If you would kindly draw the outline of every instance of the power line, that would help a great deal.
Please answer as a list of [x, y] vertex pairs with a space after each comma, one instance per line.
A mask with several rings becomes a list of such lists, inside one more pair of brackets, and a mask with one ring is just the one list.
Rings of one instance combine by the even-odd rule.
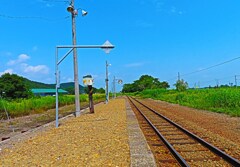
[[[191, 72], [181, 75], [182, 76], [180, 77], [189, 75], [194, 74], [200, 72], [205, 71], [218, 66], [222, 66], [221, 65], [229, 63], [238, 59], [240, 59], [240, 55], [239, 57], [234, 58], [226, 61], [212, 66], [202, 69]], [[169, 79], [168, 78], [168, 82], [170, 80], [172, 80], [178, 77], [177, 75], [176, 77]]]
[[43, 0], [41, 1], [48, 2], [60, 2], [69, 3], [71, 1], [61, 0]]
[[195, 73], [207, 70], [221, 65], [234, 61], [238, 59], [240, 59], [240, 57], [235, 57], [237, 58], [234, 58], [230, 60], [217, 64], [203, 69], [194, 71], [192, 72], [181, 75], [182, 76], [190, 75]]
[[[220, 78], [211, 79], [213, 80], [201, 81], [201, 80], [197, 82], [202, 82], [201, 83], [201, 84], [205, 83], [203, 84], [209, 83], [215, 81], [216, 81], [216, 79], [219, 81], [221, 80], [222, 82], [222, 80], [231, 79], [229, 78], [234, 79], [235, 76], [239, 76], [240, 75], [236, 75], [234, 76], [229, 76]], [[191, 84], [189, 85], [196, 83], [196, 82], [192, 82], [188, 84]]]
[[60, 18], [49, 18], [34, 16], [12, 16], [8, 15], [0, 14], [0, 18], [1, 17], [9, 19], [37, 19], [49, 21], [57, 21], [64, 20], [70, 18], [70, 16], [68, 16]]

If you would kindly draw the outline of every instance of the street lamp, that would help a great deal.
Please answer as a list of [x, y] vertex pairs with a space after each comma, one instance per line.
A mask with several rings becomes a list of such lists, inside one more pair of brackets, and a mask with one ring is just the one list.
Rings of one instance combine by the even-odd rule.
[[[75, 48], [73, 48], [73, 55], [74, 73], [74, 78], [75, 96], [75, 115], [78, 116], [80, 115], [80, 108], [79, 87], [78, 70], [78, 66], [77, 49]], [[78, 14], [78, 10], [74, 8], [74, 0], [71, 0], [71, 2], [69, 6], [67, 7], [67, 11], [71, 13], [72, 17], [72, 42], [75, 47], [76, 44], [76, 27], [75, 18]], [[86, 16], [87, 14], [87, 12], [83, 10], [82, 11], [82, 16]]]
[[106, 60], [106, 88], [105, 92], [106, 96], [106, 104], [107, 104], [109, 100], [109, 96], [108, 85], [108, 80], [109, 82], [108, 75], [108, 66], [111, 66], [111, 64], [109, 64]]
[[122, 84], [123, 80], [122, 82], [122, 79], [116, 79], [114, 75], [113, 84], [114, 99], [115, 97], [116, 99], [116, 81], [118, 84]]
[[81, 9], [81, 12], [82, 16], [86, 16], [88, 13], [88, 12], [80, 8], [76, 9], [75, 10], [72, 4], [71, 4], [67, 7], [67, 11], [71, 13], [76, 16], [77, 14], [78, 16], [78, 10]]
[[[55, 60], [56, 58], [55, 64], [56, 62], [55, 66], [56, 70], [55, 68], [56, 85], [56, 127], [58, 127], [58, 89], [60, 88], [59, 77], [59, 71], [58, 67], [63, 60], [75, 49], [80, 48], [87, 48], [91, 49], [92, 48], [99, 48], [103, 49], [106, 53], [109, 53], [111, 49], [112, 49], [116, 46], [112, 45], [109, 41], [107, 41], [102, 45], [70, 45], [60, 46], [56, 46], [56, 55]], [[59, 60], [58, 59], [58, 49], [69, 48], [71, 49]], [[75, 97], [75, 104], [77, 108], [76, 97], [79, 98], [79, 94], [78, 93], [78, 97], [76, 96]], [[80, 106], [79, 100], [78, 101], [78, 105]], [[80, 109], [79, 107], [79, 116], [80, 114]], [[77, 113], [76, 116], [78, 116]], [[75, 92], [76, 94], [76, 91]]]

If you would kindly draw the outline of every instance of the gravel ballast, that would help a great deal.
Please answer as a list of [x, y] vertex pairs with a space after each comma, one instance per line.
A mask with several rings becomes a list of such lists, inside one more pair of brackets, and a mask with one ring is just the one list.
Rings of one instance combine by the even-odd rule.
[[51, 128], [40, 132], [35, 136], [21, 142], [17, 143], [14, 147], [2, 150], [0, 154], [0, 165], [3, 166], [130, 166], [130, 155], [126, 118], [126, 114], [125, 99], [117, 99], [112, 101], [107, 104], [102, 104], [95, 107], [95, 114], [90, 114], [86, 113], [77, 118], [71, 117], [60, 122], [62, 124], [57, 128]]

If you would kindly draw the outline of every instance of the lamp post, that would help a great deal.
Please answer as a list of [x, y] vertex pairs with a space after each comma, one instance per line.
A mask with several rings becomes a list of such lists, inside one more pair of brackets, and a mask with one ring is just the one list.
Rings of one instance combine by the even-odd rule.
[[116, 82], [117, 80], [118, 84], [122, 84], [123, 80], [122, 82], [122, 79], [116, 79], [114, 75], [113, 84], [114, 99], [115, 97], [116, 99]]
[[[78, 70], [78, 66], [77, 49], [75, 48], [73, 48], [73, 55], [74, 73], [74, 79], [75, 97], [75, 115], [78, 116], [80, 115], [80, 106], [79, 91], [79, 87]], [[76, 25], [75, 18], [78, 14], [78, 9], [77, 11], [74, 7], [74, 0], [71, 0], [71, 2], [67, 9], [67, 11], [71, 13], [72, 17], [72, 42], [75, 47], [76, 44]], [[88, 15], [87, 14], [87, 12], [83, 10], [82, 11], [82, 16]]]
[[110, 64], [106, 61], [106, 88], [105, 92], [106, 96], [106, 104], [107, 104], [109, 100], [109, 96], [108, 83], [109, 79], [108, 78], [108, 66], [112, 65]]
[[[55, 64], [56, 62], [55, 67], [56, 85], [56, 127], [58, 127], [58, 88], [60, 87], [59, 78], [59, 67], [58, 67], [63, 60], [75, 49], [80, 48], [99, 48], [103, 49], [106, 53], [109, 53], [112, 48], [113, 50], [114, 46], [108, 41], [107, 41], [102, 45], [72, 45], [60, 46], [56, 46], [56, 51], [55, 60], [56, 58]], [[58, 50], [63, 48], [70, 48], [70, 49], [59, 61], [58, 58]], [[80, 114], [80, 109], [79, 111], [79, 116]], [[80, 108], [80, 103], [79, 106]], [[74, 97], [76, 98], [76, 96]], [[75, 100], [76, 103], [76, 99]]]

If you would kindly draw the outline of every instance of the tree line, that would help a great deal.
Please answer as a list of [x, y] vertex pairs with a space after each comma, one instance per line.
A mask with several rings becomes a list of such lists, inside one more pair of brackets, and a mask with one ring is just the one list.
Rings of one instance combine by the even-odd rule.
[[147, 75], [142, 75], [139, 79], [134, 81], [133, 83], [129, 84], [124, 84], [123, 87], [122, 92], [125, 93], [130, 93], [135, 92], [142, 91], [146, 89], [166, 89], [170, 87], [170, 86], [167, 81], [160, 82], [158, 78], [155, 78], [151, 76]]
[[[129, 84], [124, 84], [123, 87], [122, 91], [123, 93], [127, 93], [140, 92], [147, 89], [165, 89], [170, 88], [170, 87], [169, 83], [165, 81], [161, 82], [158, 78], [155, 78], [149, 75], [142, 75], [139, 79], [134, 81], [133, 83]], [[182, 80], [177, 80], [175, 84], [173, 85], [175, 86], [177, 91], [186, 91], [184, 90], [188, 89], [188, 83], [181, 79]]]
[[[31, 90], [31, 89], [36, 88], [54, 88], [54, 84], [45, 84], [28, 80], [28, 79], [22, 77], [15, 74], [11, 74], [7, 73], [0, 76], [0, 93], [1, 97], [8, 100], [24, 98], [30, 98], [34, 96]], [[69, 94], [74, 94], [74, 86], [71, 86], [65, 89], [67, 90]], [[98, 88], [94, 88], [94, 93], [104, 93], [105, 91], [103, 88], [97, 89]], [[88, 89], [86, 88], [84, 88], [84, 93], [88, 93]]]

